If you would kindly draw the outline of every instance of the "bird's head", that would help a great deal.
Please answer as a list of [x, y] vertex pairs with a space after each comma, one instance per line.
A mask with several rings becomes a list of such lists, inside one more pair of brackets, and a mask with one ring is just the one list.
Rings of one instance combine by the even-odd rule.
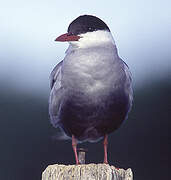
[[105, 45], [106, 43], [110, 43], [114, 44], [114, 41], [109, 28], [102, 20], [94, 16], [90, 15], [83, 15], [81, 16], [80, 16], [73, 21], [71, 23], [68, 28], [68, 32], [56, 38], [55, 41], [65, 42], [66, 41], [70, 43], [73, 48], [84, 48], [102, 45]]

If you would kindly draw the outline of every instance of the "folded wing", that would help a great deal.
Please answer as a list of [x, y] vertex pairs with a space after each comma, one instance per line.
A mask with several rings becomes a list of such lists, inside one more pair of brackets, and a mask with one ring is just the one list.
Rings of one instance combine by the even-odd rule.
[[50, 78], [50, 85], [51, 91], [49, 101], [49, 108], [50, 120], [53, 126], [56, 127], [58, 126], [59, 118], [58, 120], [58, 115], [60, 110], [61, 100], [63, 93], [62, 87], [61, 84], [61, 69], [63, 62], [62, 60], [61, 62], [57, 64], [51, 73]]

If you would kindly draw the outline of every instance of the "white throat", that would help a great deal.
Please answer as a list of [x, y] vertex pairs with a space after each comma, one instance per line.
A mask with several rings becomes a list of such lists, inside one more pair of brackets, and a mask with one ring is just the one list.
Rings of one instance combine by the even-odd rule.
[[111, 44], [115, 45], [115, 43], [111, 33], [109, 31], [103, 30], [97, 30], [99, 31], [89, 32], [82, 34], [78, 35], [81, 37], [78, 41], [73, 41], [69, 42], [71, 46], [71, 48], [75, 49], [76, 48], [87, 48], [101, 46], [105, 46], [105, 44]]

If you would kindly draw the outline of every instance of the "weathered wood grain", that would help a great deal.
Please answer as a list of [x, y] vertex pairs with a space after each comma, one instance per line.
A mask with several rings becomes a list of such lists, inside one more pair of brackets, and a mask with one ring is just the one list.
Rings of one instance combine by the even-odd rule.
[[57, 164], [53, 165], [49, 165], [45, 170], [42, 175], [42, 180], [133, 180], [133, 174], [131, 170], [132, 169], [123, 170], [125, 169], [118, 169], [113, 166], [112, 166], [105, 164], [93, 164], [73, 165], [60, 165]]

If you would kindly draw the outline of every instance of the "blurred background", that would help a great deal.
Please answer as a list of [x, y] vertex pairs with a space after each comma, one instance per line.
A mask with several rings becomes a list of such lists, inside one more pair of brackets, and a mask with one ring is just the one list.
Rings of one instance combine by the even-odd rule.
[[[82, 2], [77, 0], [70, 2], [53, 0], [49, 1], [45, 0], [30, 1], [13, 0], [1, 1], [0, 12], [0, 124], [0, 179], [5, 180], [36, 180], [41, 179], [41, 172], [50, 164], [74, 164], [74, 156], [70, 141], [56, 141], [51, 137], [56, 134], [57, 130], [52, 127], [49, 121], [48, 110], [48, 99], [50, 90], [49, 85], [49, 75], [54, 66], [63, 59], [65, 50], [69, 44], [65, 43], [57, 43], [53, 40], [61, 34], [66, 32], [69, 23], [79, 15], [88, 14], [96, 15], [107, 23], [110, 28], [115, 40], [120, 56], [129, 66], [133, 76], [134, 96], [134, 102], [133, 107], [128, 119], [123, 124], [120, 129], [111, 135], [109, 139], [109, 163], [117, 167], [128, 168], [132, 168], [135, 180], [160, 180], [162, 179], [167, 180], [171, 179], [169, 172], [170, 165], [171, 137], [169, 131], [171, 124], [169, 114], [171, 110], [171, 43], [170, 37], [171, 23], [170, 0], [150, 0], [139, 1], [133, 0], [125, 1], [121, 0], [97, 1], [87, 0]], [[80, 146], [88, 148], [86, 161], [89, 162], [99, 163], [103, 161], [103, 149], [102, 142], [92, 144], [88, 143], [80, 144]]]

